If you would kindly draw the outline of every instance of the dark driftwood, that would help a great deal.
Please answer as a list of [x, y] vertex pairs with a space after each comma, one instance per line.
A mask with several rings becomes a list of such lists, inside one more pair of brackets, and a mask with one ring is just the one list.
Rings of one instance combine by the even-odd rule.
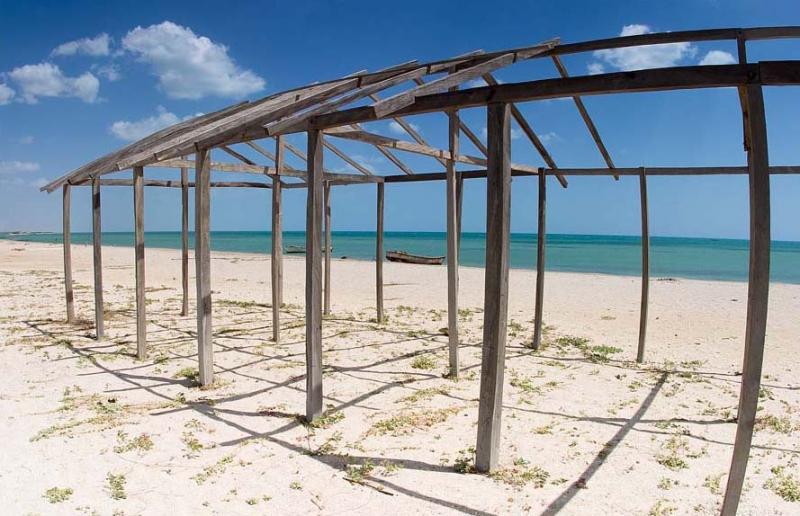
[[95, 177], [92, 181], [92, 205], [93, 239], [93, 258], [94, 280], [95, 316], [96, 337], [99, 341], [104, 335], [104, 305], [103, 300], [102, 267], [101, 218], [101, 199], [99, 178]]
[[737, 510], [745, 475], [751, 444], [759, 396], [767, 318], [770, 258], [770, 190], [768, 169], [769, 165], [766, 125], [762, 89], [757, 85], [747, 85], [746, 98], [749, 116], [748, 123], [750, 150], [748, 159], [750, 167], [750, 258], [744, 360], [742, 372], [736, 434], [731, 465], [721, 512], [723, 516], [735, 515]]
[[650, 268], [649, 265], [649, 236], [648, 205], [646, 175], [646, 171], [642, 167], [640, 175], [640, 199], [642, 242], [642, 278], [641, 293], [639, 333], [637, 355], [637, 362], [642, 363], [644, 359], [647, 324], [648, 313], [649, 281]]
[[[282, 219], [282, 182], [280, 177], [273, 177], [272, 201], [271, 266], [272, 308], [273, 339], [276, 343], [280, 341], [280, 311], [283, 301], [283, 268]], [[283, 137], [279, 135], [276, 139], [275, 166], [279, 173], [284, 168], [284, 152]]]
[[320, 131], [308, 131], [308, 181], [306, 231], [306, 284], [305, 288], [306, 306], [306, 419], [311, 422], [321, 415], [323, 391], [322, 386], [322, 319], [321, 264], [320, 241], [323, 212], [323, 135]]
[[538, 218], [537, 241], [537, 269], [535, 293], [535, 297], [534, 334], [532, 344], [533, 350], [538, 350], [540, 346], [543, 324], [543, 302], [545, 270], [546, 223], [546, 174], [540, 174], [538, 178]]
[[210, 207], [210, 151], [207, 149], [196, 152], [195, 189], [195, 248], [197, 315], [197, 332], [198, 346], [199, 380], [202, 385], [210, 385], [213, 381], [213, 342], [212, 319], [212, 306], [210, 280], [210, 229], [209, 225]]
[[136, 326], [137, 358], [143, 361], [146, 357], [146, 312], [145, 289], [145, 265], [144, 232], [144, 202], [143, 167], [134, 167], [133, 172], [134, 222], [135, 228], [135, 281], [136, 303]]
[[[459, 264], [458, 249], [458, 202], [457, 179], [454, 161], [451, 159], [447, 161], [446, 182], [447, 271], [448, 321], [449, 374], [451, 378], [457, 378], [459, 373], [459, 363], [458, 348], [459, 344], [458, 325], [458, 268]], [[448, 113], [449, 127], [449, 153], [450, 157], [459, 155], [459, 117], [456, 111]]]
[[498, 462], [501, 425], [508, 296], [508, 270], [510, 227], [510, 193], [511, 187], [509, 109], [508, 104], [492, 104], [487, 107], [487, 115], [489, 175], [487, 179], [487, 211], [486, 258], [483, 345], [475, 468], [479, 471], [485, 472], [495, 468]]
[[382, 182], [377, 184], [376, 229], [376, 318], [378, 323], [382, 323], [384, 319], [383, 294], [383, 258], [384, 218], [384, 192], [385, 186]]
[[62, 206], [62, 223], [63, 245], [64, 277], [66, 308], [67, 322], [72, 324], [75, 320], [74, 303], [74, 295], [72, 275], [71, 244], [71, 224], [70, 220], [71, 212], [71, 186], [65, 183], [63, 187]]

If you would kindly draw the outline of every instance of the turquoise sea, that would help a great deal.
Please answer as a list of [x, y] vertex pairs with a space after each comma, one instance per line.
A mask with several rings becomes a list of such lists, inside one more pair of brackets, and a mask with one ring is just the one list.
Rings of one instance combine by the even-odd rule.
[[[651, 277], [677, 277], [716, 280], [746, 281], [748, 269], [748, 241], [727, 239], [651, 237]], [[641, 274], [641, 257], [640, 238], [631, 236], [575, 235], [547, 234], [546, 270], [584, 272], [637, 276]], [[444, 255], [446, 251], [445, 234], [440, 232], [385, 232], [385, 250], [404, 250], [415, 254]], [[211, 234], [212, 250], [256, 253], [268, 253], [271, 245], [270, 232], [215, 232]], [[777, 242], [772, 243], [771, 264], [771, 281], [800, 284], [800, 242]], [[375, 233], [338, 231], [332, 234], [334, 257], [361, 260], [375, 260]], [[510, 264], [515, 268], [536, 268], [536, 234], [513, 234], [511, 238]], [[461, 264], [467, 266], [483, 266], [485, 258], [485, 235], [481, 233], [463, 233], [461, 245]], [[147, 232], [145, 238], [147, 247], [180, 249], [180, 232]], [[61, 243], [62, 234], [50, 233], [12, 234], [0, 232], [0, 238], [40, 242]], [[134, 238], [133, 232], [103, 233], [103, 245], [132, 247]], [[305, 232], [284, 232], [284, 244], [305, 246]], [[72, 233], [74, 244], [90, 244], [91, 233]]]

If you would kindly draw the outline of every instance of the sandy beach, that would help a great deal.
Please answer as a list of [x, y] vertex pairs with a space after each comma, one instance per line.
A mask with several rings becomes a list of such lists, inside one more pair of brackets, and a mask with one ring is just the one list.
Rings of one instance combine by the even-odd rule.
[[[385, 263], [386, 324], [375, 324], [374, 263], [349, 260], [332, 261], [332, 314], [323, 323], [325, 402], [330, 411], [314, 427], [304, 425], [304, 259], [286, 257], [281, 343], [272, 342], [269, 256], [212, 252], [216, 384], [207, 390], [196, 387], [194, 264], [190, 264], [190, 314], [181, 318], [180, 251], [147, 248], [148, 360], [135, 360], [133, 248], [103, 248], [107, 339], [94, 340], [91, 247], [73, 246], [77, 325], [65, 324], [62, 253], [60, 245], [0, 241], [0, 418], [0, 505], [6, 514], [265, 514], [383, 514], [717, 514], [722, 497], [733, 444], [745, 325], [747, 283], [653, 278], [645, 365], [635, 364], [641, 280], [636, 277], [547, 272], [545, 296], [546, 345], [536, 353], [531, 348], [535, 271], [511, 270], [501, 465], [491, 476], [473, 474], [471, 448], [475, 443], [482, 332], [483, 270], [460, 269], [461, 379], [447, 380], [446, 268]], [[798, 514], [800, 493], [800, 356], [798, 352], [800, 285], [771, 284], [761, 402], [740, 514]]]

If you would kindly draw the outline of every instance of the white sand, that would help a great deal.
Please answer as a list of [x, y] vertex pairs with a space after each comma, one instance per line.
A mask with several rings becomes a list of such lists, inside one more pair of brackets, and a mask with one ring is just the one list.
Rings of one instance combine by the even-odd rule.
[[[282, 343], [271, 343], [269, 258], [261, 256], [214, 252], [212, 263], [217, 387], [202, 391], [175, 373], [195, 366], [194, 279], [190, 279], [191, 314], [180, 318], [180, 266], [179, 251], [147, 249], [149, 360], [134, 360], [133, 249], [104, 247], [107, 340], [92, 340], [93, 299], [90, 247], [73, 247], [78, 325], [64, 324], [61, 246], [0, 241], [0, 504], [4, 514], [97, 512], [135, 514], [466, 513], [659, 514], [716, 513], [721, 499], [714, 480], [724, 489], [733, 441], [743, 345], [746, 283], [682, 280], [652, 281], [647, 364], [635, 366], [640, 279], [590, 274], [547, 273], [544, 313], [550, 345], [538, 353], [529, 351], [535, 273], [513, 270], [511, 280], [501, 472], [497, 478], [455, 472], [454, 463], [475, 441], [482, 316], [483, 270], [461, 269], [462, 371], [459, 383], [442, 378], [447, 362], [446, 338], [438, 333], [446, 324], [446, 269], [387, 263], [385, 293], [390, 323], [374, 325], [374, 264], [336, 260], [333, 264], [333, 318], [324, 322], [325, 402], [345, 416], [331, 416], [328, 428], [306, 429], [295, 417], [304, 411], [303, 259], [286, 259]], [[763, 399], [740, 514], [798, 514], [800, 502], [787, 502], [767, 487], [774, 465], [796, 472], [799, 455], [800, 285], [771, 285]], [[585, 352], [558, 338], [571, 335], [589, 339], [588, 344], [621, 348], [605, 363], [588, 360]], [[108, 474], [125, 475], [124, 499], [112, 499]], [[52, 504], [43, 496], [52, 487], [73, 489], [67, 501]], [[124, 448], [143, 434], [153, 443], [150, 450]], [[432, 370], [411, 367], [418, 355], [434, 360]]]

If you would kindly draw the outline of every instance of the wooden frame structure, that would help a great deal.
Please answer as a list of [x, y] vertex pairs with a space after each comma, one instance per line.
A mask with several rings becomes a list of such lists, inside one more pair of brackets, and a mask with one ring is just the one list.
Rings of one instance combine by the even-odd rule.
[[[244, 102], [173, 125], [78, 168], [41, 188], [47, 192], [63, 189], [64, 256], [67, 320], [74, 321], [70, 247], [70, 191], [73, 186], [92, 185], [96, 335], [103, 338], [103, 321], [100, 186], [133, 186], [136, 233], [137, 351], [140, 358], [146, 355], [144, 240], [144, 187], [182, 188], [182, 258], [183, 314], [188, 313], [188, 188], [195, 188], [195, 247], [198, 355], [201, 384], [213, 382], [213, 346], [209, 232], [210, 188], [233, 187], [272, 189], [272, 299], [273, 339], [279, 339], [282, 290], [281, 191], [287, 188], [307, 188], [306, 249], [306, 302], [307, 418], [312, 421], [322, 413], [323, 401], [321, 332], [324, 312], [330, 311], [330, 191], [334, 185], [377, 183], [376, 299], [377, 321], [383, 321], [383, 217], [385, 184], [414, 181], [446, 181], [448, 310], [450, 374], [458, 375], [457, 293], [462, 181], [477, 178], [487, 179], [487, 239], [484, 336], [478, 425], [476, 467], [485, 472], [496, 466], [499, 452], [507, 304], [511, 176], [539, 176], [539, 227], [534, 346], [540, 343], [544, 292], [546, 177], [553, 174], [564, 188], [569, 176], [639, 176], [642, 222], [642, 289], [637, 360], [644, 361], [649, 273], [648, 228], [646, 176], [748, 174], [750, 182], [750, 263], [744, 362], [736, 437], [722, 514], [736, 514], [746, 469], [758, 397], [765, 336], [769, 281], [770, 219], [769, 180], [771, 174], [799, 174], [800, 166], [769, 167], [762, 87], [800, 84], [800, 61], [747, 62], [746, 41], [800, 37], [800, 27], [762, 27], [701, 30], [646, 34], [567, 44], [552, 40], [532, 46], [493, 52], [475, 51], [457, 57], [424, 63], [411, 61], [373, 72], [362, 71], [342, 78], [296, 88], [252, 102]], [[734, 86], [740, 93], [747, 166], [676, 168], [653, 167], [617, 168], [583, 100], [585, 96]], [[560, 58], [564, 55], [633, 46], [721, 40], [737, 41], [739, 60], [737, 64], [675, 67], [571, 77]], [[605, 169], [560, 169], [516, 104], [552, 98], [572, 98], [606, 165]], [[492, 73], [523, 60], [550, 58], [559, 77], [503, 84]], [[432, 148], [404, 117], [437, 111], [448, 118], [448, 149]], [[378, 151], [402, 173], [378, 174], [334, 145], [332, 139], [360, 142]], [[547, 168], [510, 162], [510, 126], [512, 118], [541, 157]], [[458, 115], [459, 109], [486, 107], [488, 140], [485, 146]], [[446, 168], [442, 171], [416, 173], [395, 154], [401, 151], [430, 157]], [[393, 119], [413, 141], [385, 137], [365, 129], [367, 123]], [[180, 181], [144, 179], [144, 167], [176, 168], [181, 170]], [[211, 171], [259, 175], [271, 181], [211, 181]], [[326, 149], [347, 164], [354, 173], [333, 173], [324, 167]], [[307, 153], [292, 145], [283, 135], [307, 132]], [[260, 165], [233, 146], [244, 145], [275, 165]], [[462, 154], [459, 137], [462, 132], [483, 156]], [[220, 149], [237, 162], [211, 161], [211, 149]], [[133, 179], [100, 179], [104, 175], [132, 169]], [[286, 164], [285, 150], [306, 164], [302, 170]], [[255, 141], [268, 138], [276, 139], [274, 154]], [[459, 88], [474, 79], [484, 79], [485, 87]], [[381, 99], [379, 92], [402, 87], [408, 89]], [[460, 163], [479, 167], [472, 170], [457, 169]], [[189, 181], [188, 169], [195, 167], [194, 183]]]

